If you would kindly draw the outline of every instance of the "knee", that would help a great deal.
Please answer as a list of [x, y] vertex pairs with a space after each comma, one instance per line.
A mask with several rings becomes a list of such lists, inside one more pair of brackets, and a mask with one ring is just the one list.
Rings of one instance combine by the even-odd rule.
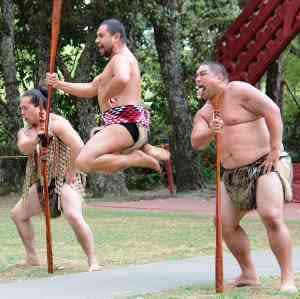
[[[224, 239], [228, 239], [228, 238], [232, 237], [232, 235], [238, 228], [238, 226], [234, 226], [234, 225], [230, 223], [231, 224], [224, 222], [222, 222], [222, 234], [224, 238]], [[215, 223], [216, 226], [216, 217], [214, 221]]]
[[17, 219], [17, 214], [14, 208], [10, 211], [10, 217], [15, 223]]
[[90, 160], [82, 155], [80, 155], [76, 158], [75, 163], [75, 167], [81, 171], [84, 172], [91, 172], [92, 168], [92, 164]]
[[75, 213], [68, 213], [66, 214], [65, 215], [65, 216], [68, 222], [72, 227], [76, 227], [80, 226], [82, 222], [82, 218], [79, 214]]
[[283, 222], [282, 218], [280, 214], [274, 211], [275, 212], [272, 212], [261, 214], [261, 217], [263, 222], [267, 228], [273, 230], [277, 230]]
[[10, 217], [15, 223], [21, 220], [22, 220], [20, 216], [20, 214], [16, 208], [13, 208], [10, 212]]
[[238, 229], [232, 226], [230, 226], [222, 225], [222, 232], [224, 239], [226, 239], [227, 241], [227, 239], [232, 237], [233, 233]]

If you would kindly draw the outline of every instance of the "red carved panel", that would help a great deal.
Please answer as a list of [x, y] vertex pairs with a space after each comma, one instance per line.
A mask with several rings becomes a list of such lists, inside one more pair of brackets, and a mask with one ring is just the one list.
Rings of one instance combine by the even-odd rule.
[[242, 80], [247, 81], [252, 84], [256, 84], [259, 79], [263, 76], [269, 65], [279, 57], [281, 53], [296, 35], [300, 30], [300, 0], [250, 0], [240, 15], [227, 31], [217, 45], [217, 60], [225, 65], [228, 71], [231, 80]]

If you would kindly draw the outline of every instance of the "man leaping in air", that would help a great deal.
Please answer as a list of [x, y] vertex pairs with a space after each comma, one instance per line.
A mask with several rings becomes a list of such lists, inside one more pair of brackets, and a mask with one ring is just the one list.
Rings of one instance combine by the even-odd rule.
[[148, 140], [147, 135], [149, 127], [149, 113], [145, 109], [142, 103], [141, 96], [141, 79], [139, 66], [135, 57], [126, 45], [126, 34], [123, 24], [117, 20], [113, 19], [109, 19], [102, 22], [97, 32], [96, 43], [99, 49], [101, 55], [107, 57], [109, 61], [102, 73], [94, 78], [93, 82], [85, 83], [74, 83], [62, 81], [58, 79], [55, 73], [47, 74], [48, 84], [67, 93], [80, 97], [87, 98], [98, 97], [98, 102], [102, 115], [103, 125], [97, 133], [91, 137], [79, 154], [76, 160], [76, 166], [81, 170], [85, 172], [90, 172], [99, 171], [107, 173], [111, 173], [131, 167], [142, 167], [160, 171], [159, 160], [168, 160], [169, 154], [166, 150], [147, 144]]

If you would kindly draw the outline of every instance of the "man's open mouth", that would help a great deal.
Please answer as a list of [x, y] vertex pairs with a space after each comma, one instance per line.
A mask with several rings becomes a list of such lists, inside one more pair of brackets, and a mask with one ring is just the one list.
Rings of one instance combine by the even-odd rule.
[[206, 88], [204, 85], [198, 85], [196, 89], [197, 89], [197, 93], [198, 97], [202, 97], [204, 92], [205, 92]]

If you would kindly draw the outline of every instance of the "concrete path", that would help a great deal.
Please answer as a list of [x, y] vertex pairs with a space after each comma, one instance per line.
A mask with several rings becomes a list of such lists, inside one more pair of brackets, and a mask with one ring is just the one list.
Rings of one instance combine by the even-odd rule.
[[[82, 273], [39, 279], [0, 284], [0, 298], [11, 299], [27, 298], [34, 299], [97, 299], [124, 298], [129, 296], [140, 295], [164, 291], [178, 288], [184, 286], [190, 286], [196, 284], [203, 285], [214, 284], [214, 257], [205, 256], [177, 261], [164, 262], [124, 267], [106, 270], [100, 272], [86, 273]], [[270, 251], [257, 251], [253, 256], [259, 275], [264, 276], [268, 276], [279, 275], [279, 268], [273, 256]], [[224, 256], [224, 274], [225, 280], [231, 280], [239, 274], [239, 269], [236, 263], [231, 256]], [[300, 272], [300, 248], [296, 248], [294, 255], [294, 266], [296, 272]]]

